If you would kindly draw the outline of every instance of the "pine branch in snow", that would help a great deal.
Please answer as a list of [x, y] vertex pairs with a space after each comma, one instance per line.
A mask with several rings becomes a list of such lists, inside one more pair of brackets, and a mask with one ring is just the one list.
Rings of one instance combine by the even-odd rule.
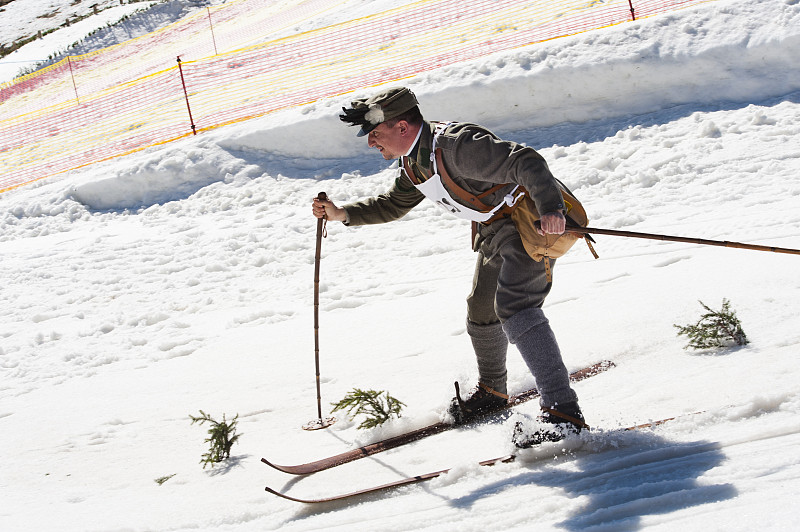
[[366, 390], [355, 388], [337, 403], [332, 403], [333, 411], [346, 410], [348, 415], [352, 420], [359, 415], [367, 416], [357, 428], [361, 429], [370, 429], [381, 425], [387, 421], [393, 416], [400, 417], [402, 408], [406, 405], [384, 391]]
[[686, 335], [690, 341], [684, 348], [701, 349], [706, 349], [722, 347], [727, 347], [734, 344], [741, 346], [749, 343], [739, 320], [736, 316], [734, 311], [730, 309], [730, 303], [727, 299], [723, 299], [721, 310], [717, 311], [713, 310], [701, 301], [698, 301], [706, 311], [695, 324], [686, 326], [674, 325], [678, 330], [678, 335]]

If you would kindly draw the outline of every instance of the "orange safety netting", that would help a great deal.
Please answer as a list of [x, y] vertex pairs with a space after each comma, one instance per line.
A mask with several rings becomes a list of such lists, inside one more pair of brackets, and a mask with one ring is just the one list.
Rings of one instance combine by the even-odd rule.
[[[374, 85], [407, 78], [418, 73], [505, 50], [632, 20], [631, 3], [637, 19], [710, 0], [562, 0], [550, 2], [509, 0], [422, 0], [389, 10], [299, 33], [303, 26], [323, 16], [333, 17], [342, 0], [239, 0], [213, 9], [208, 8], [158, 31], [84, 56], [71, 57], [0, 87], [0, 192], [55, 174], [192, 135], [189, 108], [196, 132], [207, 130]], [[256, 42], [270, 35], [272, 40]]]

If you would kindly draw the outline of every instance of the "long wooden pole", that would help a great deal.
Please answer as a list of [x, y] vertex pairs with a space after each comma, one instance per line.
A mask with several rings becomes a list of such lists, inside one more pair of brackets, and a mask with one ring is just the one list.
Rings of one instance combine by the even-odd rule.
[[[316, 238], [315, 264], [314, 283], [314, 330], [315, 352], [316, 379], [318, 418], [322, 420], [321, 399], [320, 365], [319, 352], [319, 294], [320, 274], [321, 252], [321, 244], [325, 220], [324, 217], [318, 219], [317, 223]], [[318, 196], [319, 200], [327, 200], [327, 196], [325, 192], [320, 192]]]
[[[321, 399], [320, 359], [319, 354], [319, 294], [321, 251], [321, 244], [325, 231], [326, 218], [322, 217], [317, 220], [316, 239], [315, 261], [314, 284], [314, 333], [317, 405], [318, 419], [310, 422], [303, 427], [305, 430], [315, 430], [327, 427], [335, 422], [335, 418], [331, 417], [323, 420], [322, 414]], [[320, 192], [316, 198], [322, 201], [328, 200], [326, 192]]]
[[617, 230], [587, 227], [580, 227], [569, 225], [566, 231], [582, 234], [595, 234], [637, 238], [698, 244], [761, 251], [792, 254], [800, 255], [800, 249], [783, 248], [771, 246], [752, 244], [685, 237]]

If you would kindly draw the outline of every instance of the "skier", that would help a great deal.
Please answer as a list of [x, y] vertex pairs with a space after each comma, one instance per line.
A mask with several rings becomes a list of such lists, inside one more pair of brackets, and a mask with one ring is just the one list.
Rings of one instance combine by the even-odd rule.
[[481, 126], [467, 123], [438, 123], [424, 120], [413, 92], [406, 87], [397, 87], [352, 102], [339, 117], [344, 123], [361, 128], [357, 136], [366, 136], [369, 147], [377, 149], [386, 160], [400, 159], [401, 172], [391, 188], [382, 195], [340, 207], [330, 200], [314, 199], [312, 210], [315, 217], [342, 222], [348, 226], [383, 223], [399, 219], [427, 197], [457, 216], [472, 220], [474, 231], [473, 247], [478, 255], [471, 291], [467, 299], [467, 328], [477, 360], [479, 382], [473, 393], [465, 400], [455, 396], [449, 410], [457, 423], [465, 423], [479, 414], [508, 402], [506, 358], [509, 341], [516, 346], [534, 377], [540, 393], [541, 423], [529, 431], [519, 423], [514, 429], [514, 442], [522, 448], [546, 441], [556, 441], [586, 426], [556, 339], [541, 307], [551, 288], [553, 259], [535, 260], [527, 253], [518, 230], [509, 214], [518, 198], [518, 185], [526, 189], [541, 214], [539, 234], [563, 234], [566, 226], [564, 201], [557, 183], [542, 156], [533, 149], [500, 138]]

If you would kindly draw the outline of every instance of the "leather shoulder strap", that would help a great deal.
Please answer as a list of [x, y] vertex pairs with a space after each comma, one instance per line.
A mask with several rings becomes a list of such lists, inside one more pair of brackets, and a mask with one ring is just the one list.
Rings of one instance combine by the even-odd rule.
[[[456, 184], [449, 175], [443, 163], [441, 152], [441, 148], [437, 148], [435, 154], [437, 166], [442, 181], [449, 190], [467, 204], [480, 211], [490, 211], [493, 207], [485, 204], [481, 201], [483, 198], [492, 194], [509, 185], [507, 184], [499, 184], [476, 196], [470, 193]], [[519, 190], [524, 190], [520, 186]]]
[[405, 156], [401, 157], [401, 163], [405, 172], [409, 179], [415, 186], [421, 184], [424, 180], [419, 179], [411, 166], [409, 162], [409, 158]]

